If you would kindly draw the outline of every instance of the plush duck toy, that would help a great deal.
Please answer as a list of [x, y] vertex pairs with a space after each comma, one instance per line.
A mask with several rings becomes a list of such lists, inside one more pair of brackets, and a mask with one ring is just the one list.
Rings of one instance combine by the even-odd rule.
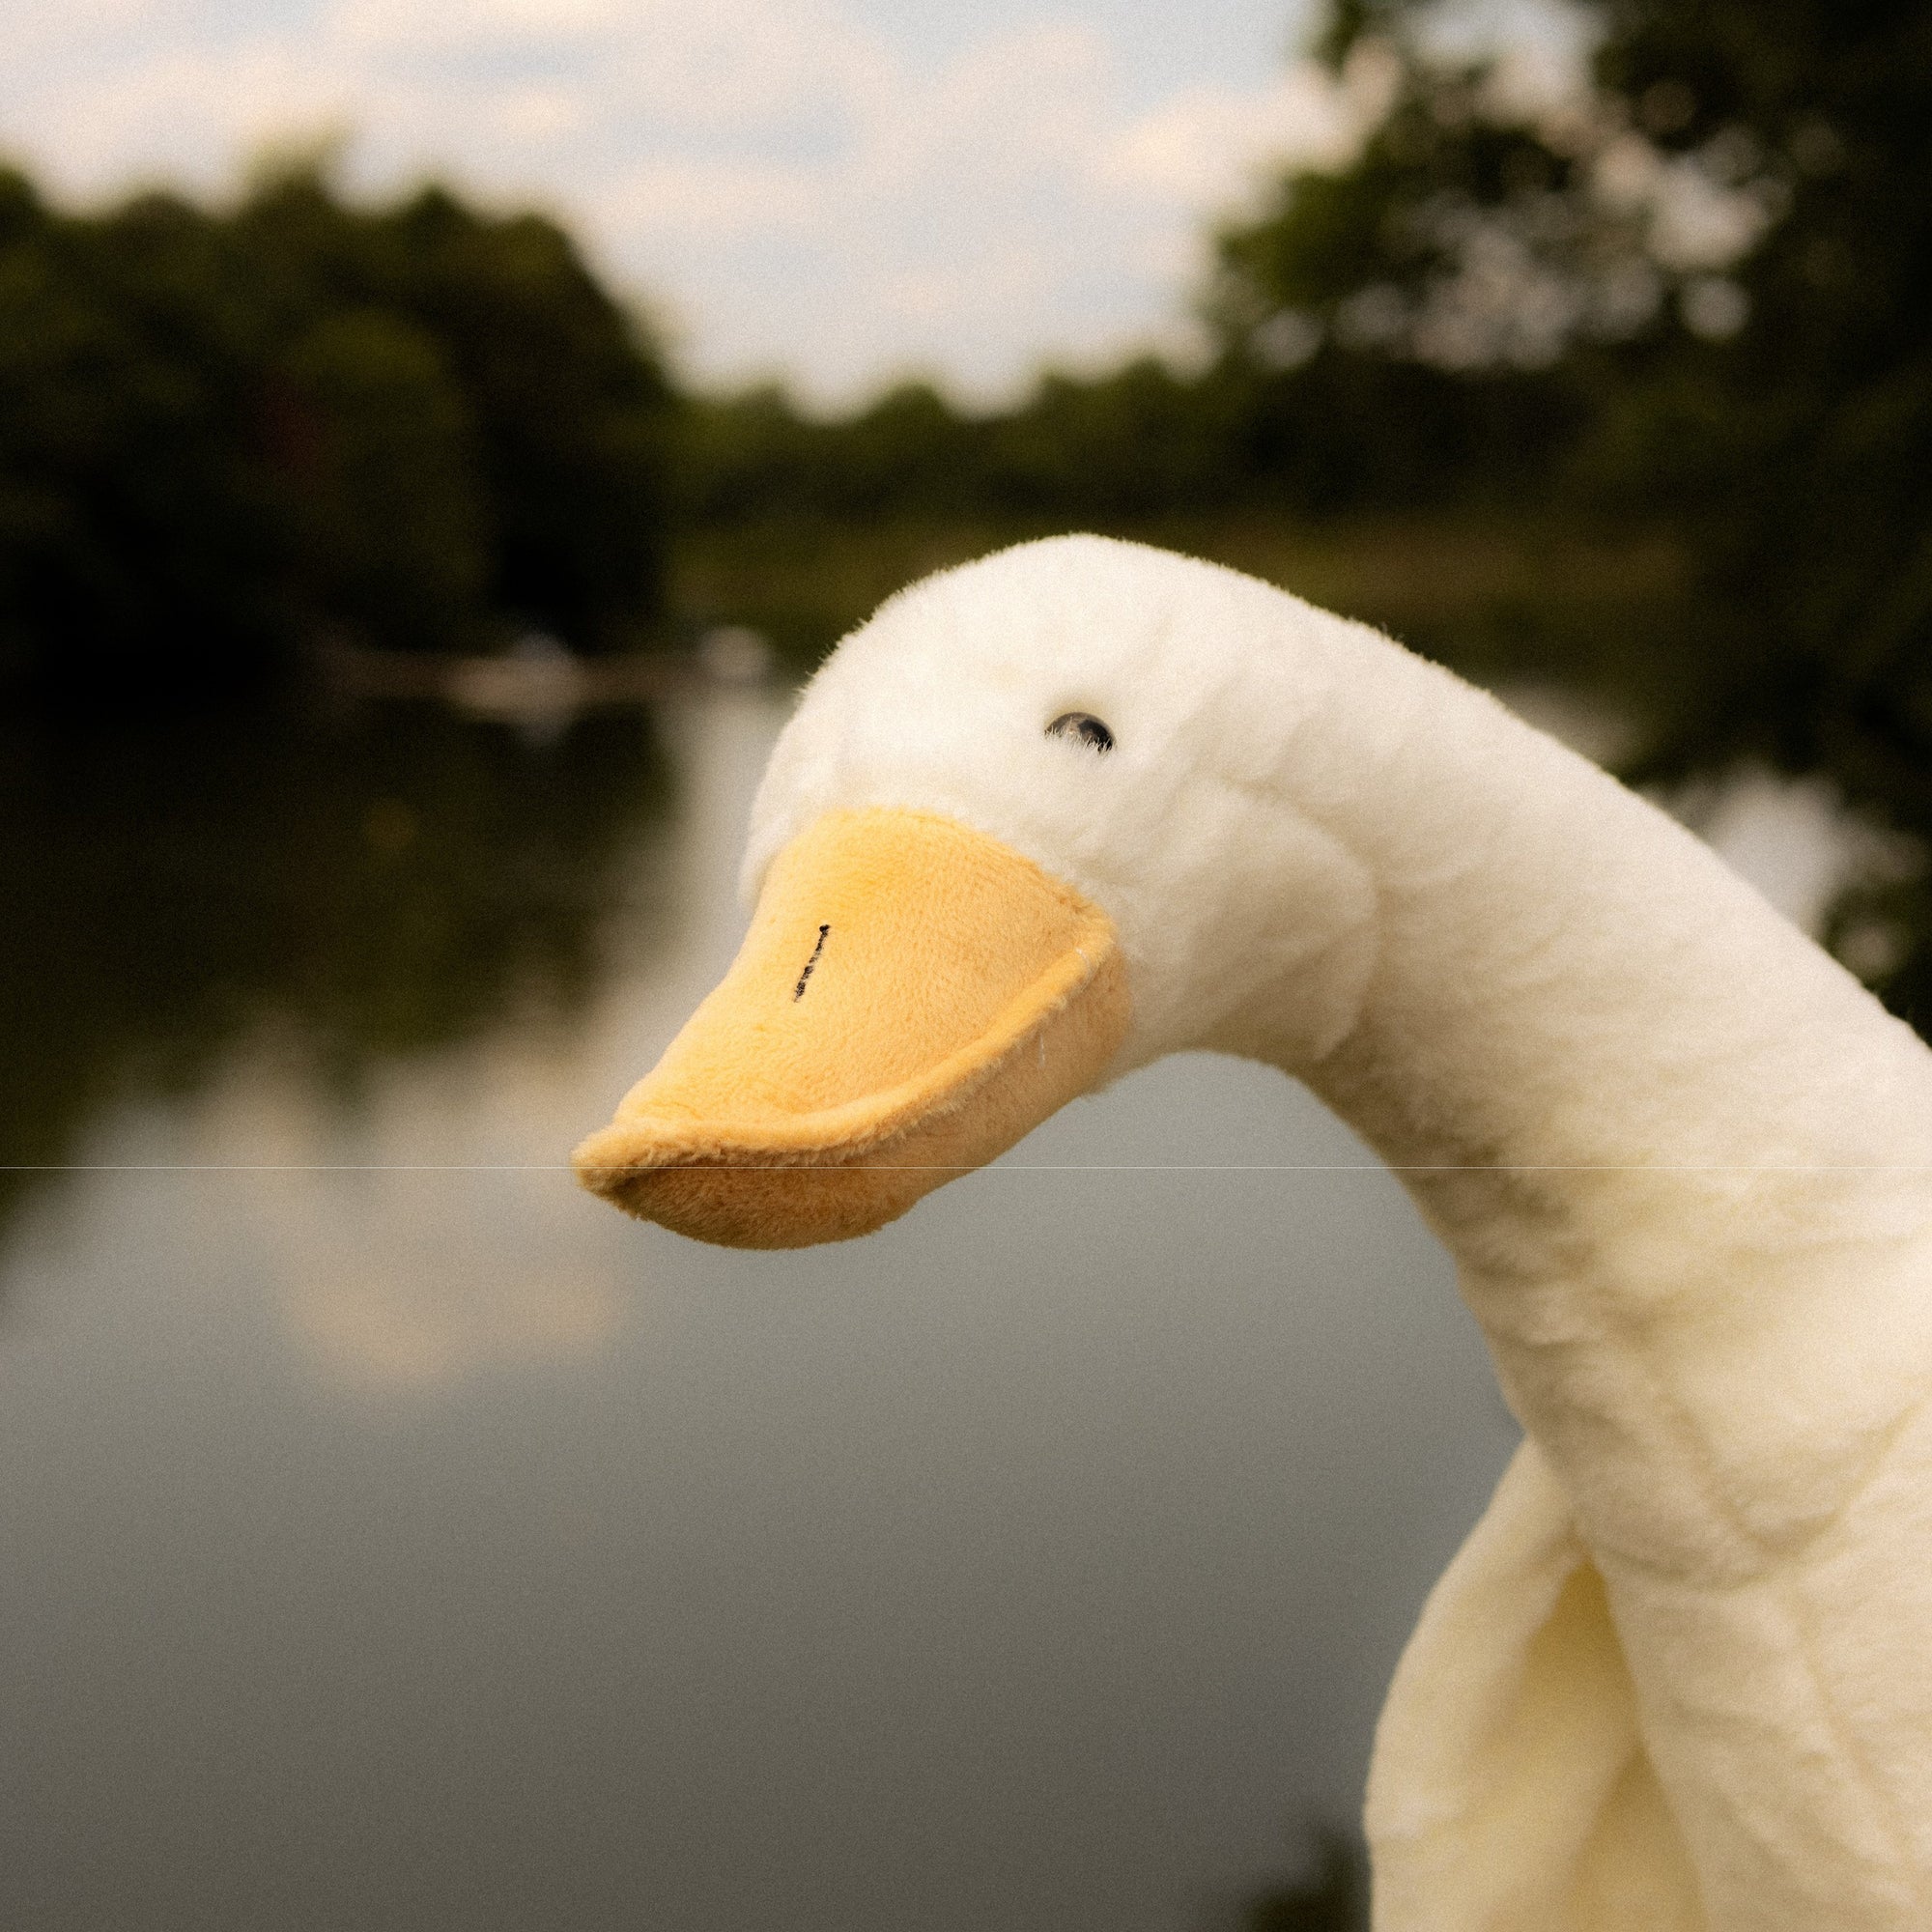
[[1306, 1082], [1387, 1158], [1449, 1248], [1526, 1438], [1480, 1524], [1430, 1598], [1380, 1719], [1367, 1802], [1378, 1932], [1925, 1932], [1932, 1924], [1932, 1055], [1839, 968], [1668, 818], [1478, 692], [1372, 632], [1219, 567], [1085, 536], [1024, 545], [895, 597], [825, 666], [779, 743], [756, 803], [744, 880], [756, 915], [730, 973], [576, 1162], [586, 1183], [630, 1211], [707, 1240], [773, 1248], [863, 1235], [1007, 1148], [1073, 1095], [1169, 1052], [1199, 1047], [1264, 1058]]

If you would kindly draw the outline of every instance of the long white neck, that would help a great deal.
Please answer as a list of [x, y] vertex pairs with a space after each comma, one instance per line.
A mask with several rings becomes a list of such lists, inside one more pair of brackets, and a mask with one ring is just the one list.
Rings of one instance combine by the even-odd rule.
[[1357, 1026], [1305, 1079], [1390, 1161], [1456, 1257], [1513, 1404], [1556, 1461], [1597, 1543], [1646, 1563], [1751, 1566], [1830, 1518], [1932, 1367], [1932, 1299], [1922, 1292], [1932, 1213], [1932, 1059], [1909, 1031], [1674, 822], [1480, 694], [1392, 647], [1369, 644], [1373, 675], [1341, 678], [1296, 752], [1310, 807], [1372, 871], [1378, 892], [1377, 958]]

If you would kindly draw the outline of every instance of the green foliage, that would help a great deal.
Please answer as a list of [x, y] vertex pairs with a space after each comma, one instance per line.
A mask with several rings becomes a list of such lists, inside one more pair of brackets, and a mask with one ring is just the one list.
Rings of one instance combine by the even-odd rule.
[[962, 414], [927, 384], [906, 384], [886, 391], [869, 406], [841, 420], [815, 419], [802, 412], [781, 388], [767, 385], [731, 398], [696, 400], [689, 408], [683, 468], [687, 513], [701, 526], [805, 517], [857, 521], [910, 514], [961, 514], [977, 507], [986, 489], [989, 448], [985, 425]]
[[[1290, 176], [1262, 219], [1224, 235], [1218, 308], [1234, 339], [1251, 341], [1289, 322], [1360, 361], [1452, 368], [1488, 378], [1499, 409], [1545, 390], [1567, 430], [1548, 441], [1547, 485], [1611, 512], [1668, 513], [1694, 544], [1704, 597], [1688, 618], [1677, 736], [1686, 762], [1741, 748], [1827, 762], [1831, 688], [1898, 656], [1932, 644], [1932, 8], [1918, 0], [1842, 7], [1812, 0], [1613, 0], [1602, 10], [1594, 89], [1583, 102], [1514, 104], [1484, 70], [1430, 53], [1424, 0], [1352, 0], [1332, 10], [1325, 48], [1338, 64], [1378, 39], [1400, 64], [1396, 100], [1354, 163], [1335, 174]], [[1668, 233], [1670, 195], [1719, 202], [1742, 223], [1734, 245], [1698, 252]], [[1485, 266], [1498, 282], [1488, 316], [1475, 313], [1472, 281]]]
[[1185, 376], [1151, 355], [1094, 379], [1048, 373], [1014, 409], [970, 414], [925, 384], [898, 387], [844, 420], [811, 419], [776, 387], [690, 405], [682, 474], [688, 519], [706, 528], [771, 521], [1029, 520], [1045, 526], [1112, 526], [1135, 520], [1256, 505], [1304, 514], [1497, 501], [1530, 475], [1541, 475], [1577, 429], [1577, 405], [1566, 387], [1455, 375], [1419, 365], [1324, 352], [1309, 367], [1283, 371], [1248, 343], [1237, 343], [1205, 371]]
[[993, 425], [996, 465], [995, 496], [1002, 509], [1045, 516], [1065, 515], [1103, 523], [1186, 507], [1208, 508], [1240, 495], [1241, 397], [1213, 373], [1186, 381], [1155, 357], [1140, 357], [1098, 380], [1079, 381], [1057, 373], [1044, 376], [1023, 406]]
[[230, 256], [213, 223], [170, 197], [146, 197], [93, 224], [53, 215], [18, 176], [0, 181], [0, 665], [79, 684], [147, 675], [228, 678], [252, 664], [276, 636], [280, 543], [251, 440], [250, 325]]
[[[1094, 378], [1047, 374], [1012, 408], [977, 413], [910, 383], [838, 421], [809, 414], [779, 389], [676, 403], [653, 350], [549, 221], [486, 216], [437, 188], [384, 208], [349, 207], [313, 167], [268, 179], [223, 213], [156, 194], [85, 217], [51, 210], [20, 176], [0, 174], [0, 675], [83, 695], [245, 682], [329, 628], [395, 648], [484, 648], [534, 624], [587, 651], [637, 644], [663, 615], [666, 530], [683, 520], [689, 615], [767, 622], [801, 653], [824, 648], [877, 573], [835, 534], [871, 528], [908, 569], [1033, 530], [1081, 526], [1241, 546], [1260, 524], [1302, 533], [1407, 520], [1462, 529], [1624, 532], [1631, 557], [1655, 555], [1659, 530], [1688, 564], [1670, 597], [1602, 601], [1594, 630], [1561, 611], [1488, 626], [1486, 667], [1512, 627], [1511, 664], [1612, 689], [1651, 727], [1644, 775], [1678, 780], [1752, 756], [1829, 776], [1872, 814], [1932, 841], [1932, 0], [1602, 0], [1592, 74], [1574, 98], [1531, 99], [1444, 39], [1437, 0], [1330, 0], [1317, 43], [1338, 71], [1389, 79], [1386, 109], [1347, 164], [1286, 175], [1253, 217], [1224, 230], [1205, 304], [1214, 354], [1193, 372], [1145, 357]], [[1864, 901], [1899, 943], [1893, 997], [1932, 1003], [1932, 890], [1891, 881]], [[762, 574], [837, 576], [823, 596], [764, 585], [753, 610], [720, 587], [722, 540], [732, 533]], [[1484, 630], [1415, 626], [1412, 640], [1453, 652]]]
[[1932, 821], [1932, 6], [1886, 4], [1644, 7], [1611, 7], [1611, 35], [1601, 64], [1605, 82], [1635, 108], [1667, 96], [1678, 108], [1661, 143], [1692, 156], [1727, 142], [1740, 152], [1737, 165], [1776, 192], [1780, 218], [1736, 272], [1750, 321], [1728, 346], [1683, 346], [1619, 397], [1611, 418], [1628, 451], [1700, 509], [1705, 621], [1718, 625], [1721, 648], [1706, 650], [1679, 732], [1683, 750], [1710, 735], [1802, 765], [1820, 765], [1919, 828]]
[[114, 692], [233, 686], [272, 675], [302, 639], [332, 626], [392, 647], [483, 648], [520, 625], [538, 625], [589, 651], [638, 644], [660, 616], [671, 397], [653, 347], [592, 277], [560, 229], [537, 216], [486, 217], [434, 187], [386, 210], [350, 207], [315, 172], [271, 178], [227, 213], [155, 195], [90, 216], [52, 212], [19, 175], [0, 175], [0, 672], [99, 701]]
[[[1335, 174], [1290, 177], [1262, 219], [1224, 236], [1217, 309], [1236, 343], [1262, 344], [1285, 328], [1324, 343], [1322, 354], [1386, 371], [1432, 368], [1489, 384], [1486, 430], [1517, 466], [1503, 499], [1566, 502], [1600, 516], [1666, 519], [1691, 561], [1674, 621], [1642, 639], [1605, 639], [1601, 657], [1653, 726], [1640, 776], [1678, 780], [1751, 757], [1831, 777], [1850, 799], [1891, 825], [1932, 840], [1932, 8], [1923, 0], [1607, 0], [1589, 91], [1564, 105], [1513, 102], [1488, 71], [1433, 52], [1425, 0], [1352, 0], [1332, 10], [1325, 50], [1337, 64], [1378, 47], [1400, 64], [1396, 100], [1355, 162]], [[1932, 1011], [1932, 890], [1891, 882], [1864, 899], [1892, 928], [1890, 997], [1910, 1010]], [[1732, 239], [1698, 242], [1679, 218], [1693, 202], [1732, 222]], [[1548, 428], [1540, 446], [1504, 419], [1527, 413]]]
[[294, 340], [278, 361], [279, 403], [287, 417], [278, 453], [287, 477], [295, 554], [305, 568], [307, 601], [374, 638], [459, 644], [472, 629], [489, 574], [488, 516], [478, 472], [473, 419], [438, 342], [417, 324], [381, 309], [362, 308], [329, 314]]

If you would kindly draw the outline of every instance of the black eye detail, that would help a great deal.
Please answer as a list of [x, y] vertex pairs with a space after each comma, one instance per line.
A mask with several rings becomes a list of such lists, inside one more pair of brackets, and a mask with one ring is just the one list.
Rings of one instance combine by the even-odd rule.
[[1046, 735], [1064, 738], [1102, 753], [1111, 750], [1115, 743], [1114, 733], [1106, 724], [1094, 715], [1082, 712], [1068, 712], [1055, 719], [1046, 728]]

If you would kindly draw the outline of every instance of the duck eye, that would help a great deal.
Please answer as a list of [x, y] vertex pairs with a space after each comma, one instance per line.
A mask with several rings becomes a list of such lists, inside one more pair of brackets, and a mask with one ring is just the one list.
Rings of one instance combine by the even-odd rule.
[[1065, 739], [1103, 753], [1112, 749], [1115, 743], [1114, 733], [1105, 723], [1094, 715], [1082, 712], [1069, 712], [1057, 717], [1046, 728], [1047, 735]]

